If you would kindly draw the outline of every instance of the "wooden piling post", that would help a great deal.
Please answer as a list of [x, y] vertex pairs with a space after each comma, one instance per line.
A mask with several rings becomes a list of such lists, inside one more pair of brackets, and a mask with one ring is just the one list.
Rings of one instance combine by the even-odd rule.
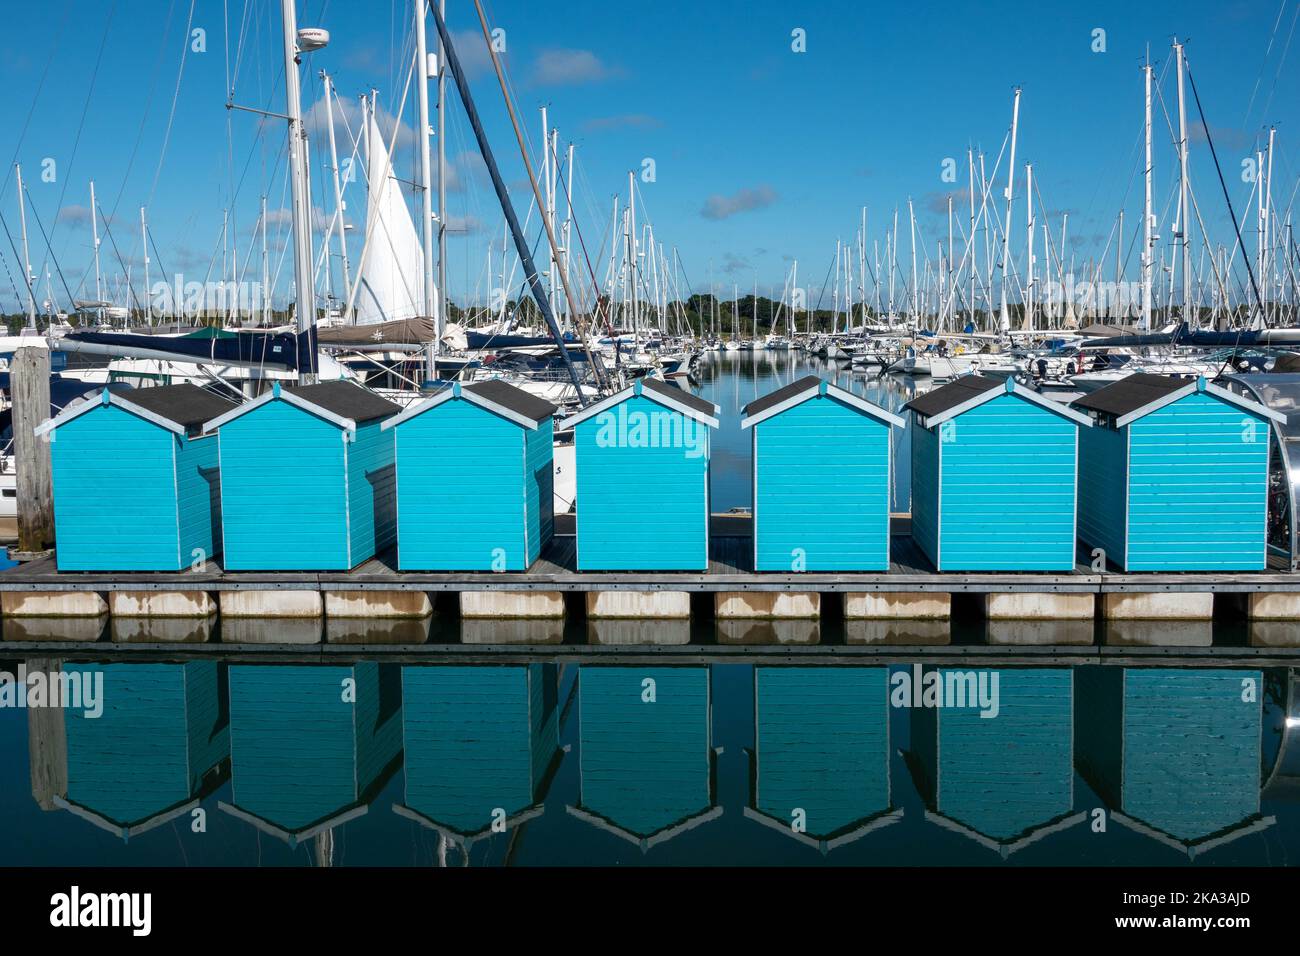
[[51, 356], [48, 348], [23, 347], [16, 350], [10, 367], [12, 388], [14, 449], [18, 519], [18, 551], [23, 552], [40, 552], [54, 541], [54, 527], [50, 448], [47, 436], [37, 437], [33, 432], [50, 414], [50, 390]]
[[[32, 797], [42, 810], [49, 811], [56, 809], [55, 797], [65, 797], [67, 792], [67, 741], [64, 709], [60, 707], [35, 707], [28, 709], [29, 765]], [[61, 671], [62, 660], [34, 658], [27, 661], [28, 673], [41, 672], [56, 682]]]

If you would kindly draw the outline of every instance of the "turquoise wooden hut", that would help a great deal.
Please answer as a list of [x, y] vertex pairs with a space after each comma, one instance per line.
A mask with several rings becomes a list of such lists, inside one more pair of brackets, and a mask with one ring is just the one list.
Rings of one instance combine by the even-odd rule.
[[1077, 758], [1082, 775], [1111, 809], [1113, 820], [1193, 858], [1209, 850], [1271, 826], [1275, 818], [1260, 815], [1261, 734], [1263, 674], [1256, 670], [1094, 667], [1078, 669]]
[[404, 666], [402, 672], [405, 799], [394, 810], [466, 848], [503, 826], [508, 831], [542, 814], [543, 797], [558, 764], [558, 683], [556, 665], [539, 663], [517, 666]]
[[1072, 406], [1090, 415], [1096, 427], [1085, 430], [1080, 439], [1078, 528], [1080, 539], [1091, 548], [1099, 548], [1125, 571], [1244, 571], [1265, 569], [1271, 421], [1285, 422], [1285, 415], [1206, 380], [1140, 373], [1120, 380], [1076, 400]]
[[117, 392], [104, 388], [97, 400], [70, 406], [37, 428], [37, 435], [48, 434], [51, 445], [57, 567], [64, 571], [181, 571], [216, 554], [222, 545], [217, 440], [201, 433], [203, 423], [236, 407], [230, 402], [194, 385], [180, 384]]
[[[1005, 668], [994, 670], [925, 669], [925, 674], [936, 674], [943, 689], [938, 706], [923, 704], [915, 685], [922, 668], [918, 664], [910, 670], [893, 674], [891, 694], [912, 696], [910, 761], [917, 787], [927, 804], [926, 820], [963, 835], [1005, 858], [1037, 840], [1082, 821], [1086, 814], [1074, 812], [1073, 765], [1074, 714], [1072, 670], [1064, 668]], [[995, 710], [986, 711], [972, 703], [972, 687], [984, 673], [991, 691], [996, 674]], [[901, 677], [910, 678], [905, 689]]]
[[179, 663], [64, 664], [62, 677], [87, 687], [91, 681], [103, 681], [99, 696], [100, 714], [73, 707], [65, 710], [66, 748], [66, 795], [54, 797], [55, 804], [126, 841], [190, 812], [225, 780], [229, 765], [229, 718], [224, 680], [226, 664], [213, 661]]
[[579, 674], [580, 766], [579, 804], [568, 808], [569, 813], [646, 851], [717, 817], [723, 811], [714, 804], [714, 752], [712, 747], [709, 669], [703, 666], [637, 667], [583, 665]]
[[744, 815], [825, 853], [902, 819], [902, 810], [892, 807], [890, 778], [888, 668], [882, 667], [754, 667], [754, 714], [755, 730], [750, 801]]
[[752, 431], [753, 559], [756, 571], [875, 571], [888, 569], [893, 447], [891, 429], [904, 426], [903, 418], [815, 376], [806, 376], [744, 406], [741, 427]]
[[294, 847], [367, 812], [368, 805], [400, 764], [402, 727], [401, 674], [398, 665], [364, 662], [348, 665], [237, 665], [230, 668], [231, 803], [220, 803], [219, 808]]
[[398, 562], [400, 570], [527, 571], [553, 534], [553, 416], [557, 407], [501, 380], [490, 380], [463, 385], [456, 383], [413, 405], [380, 426], [395, 435]]
[[579, 570], [708, 570], [710, 430], [718, 426], [718, 406], [654, 378], [641, 378], [631, 386], [561, 422], [559, 428], [575, 430], [577, 566]]
[[905, 407], [912, 411], [912, 537], [938, 571], [1065, 571], [1074, 569], [1076, 553], [1075, 515], [1079, 428], [1092, 425], [1088, 416], [1015, 382], [969, 374], [911, 400]]
[[349, 570], [392, 545], [395, 539], [395, 508], [393, 435], [381, 428], [382, 421], [400, 411], [400, 407], [351, 382], [337, 381], [285, 389], [277, 383], [259, 398], [208, 422], [203, 431], [218, 433], [222, 477], [221, 500], [224, 534], [224, 566], [226, 570]]

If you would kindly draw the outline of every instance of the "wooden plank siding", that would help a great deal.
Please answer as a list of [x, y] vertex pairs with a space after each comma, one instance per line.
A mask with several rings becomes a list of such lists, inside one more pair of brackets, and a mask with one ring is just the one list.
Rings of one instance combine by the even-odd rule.
[[[551, 425], [548, 420], [534, 432], [467, 400], [453, 399], [396, 425], [398, 520], [398, 560], [401, 570], [525, 571], [533, 564], [553, 530], [551, 482]], [[545, 470], [546, 494], [542, 495], [538, 470]], [[547, 512], [544, 520], [540, 510], [543, 499]]]
[[382, 430], [380, 420], [359, 425], [346, 450], [349, 547], [349, 567], [357, 565], [378, 553], [391, 547], [396, 542], [396, 503], [394, 449], [394, 437], [391, 431]]
[[273, 400], [223, 425], [219, 430], [222, 514], [224, 533], [224, 566], [228, 570], [349, 570], [353, 565], [349, 555], [349, 508], [343, 431], [338, 426], [280, 400]]
[[[400, 675], [397, 679], [398, 707], [381, 705], [380, 668], [397, 666], [368, 663], [354, 666], [240, 665], [230, 667], [230, 726], [232, 762], [232, 802], [240, 809], [291, 833], [302, 831], [359, 803], [401, 752]], [[356, 703], [344, 699], [344, 680], [355, 680]]]
[[204, 660], [182, 664], [134, 663], [64, 665], [64, 674], [79, 673], [82, 682], [103, 678], [103, 714], [92, 718], [79, 708], [66, 710], [67, 756], [67, 800], [125, 828], [140, 824], [194, 798], [205, 775], [229, 756], [229, 734], [218, 703], [218, 669], [226, 665]]
[[804, 811], [808, 835], [824, 839], [890, 809], [888, 667], [754, 667], [755, 718], [754, 806], [757, 810], [789, 827], [796, 809]]
[[[1081, 686], [1080, 708], [1088, 714], [1115, 714], [1116, 718], [1080, 737], [1079, 759], [1081, 771], [1109, 804], [1129, 817], [1189, 846], [1242, 825], [1260, 812], [1259, 786], [1263, 674], [1258, 670], [1142, 668], [1084, 668]], [[1243, 683], [1254, 680], [1255, 700], [1243, 700]]]
[[622, 402], [631, 421], [642, 415], [651, 432], [673, 436], [695, 435], [701, 443], [700, 454], [671, 441], [656, 447], [640, 447], [613, 432], [607, 423], [622, 414], [617, 406], [575, 425], [576, 469], [577, 562], [579, 570], [706, 570], [708, 563], [708, 470], [711, 438], [708, 427], [639, 395]]
[[[999, 709], [995, 718], [982, 718], [977, 706], [912, 709], [912, 747], [922, 770], [923, 792], [936, 812], [998, 842], [1008, 842], [1069, 814], [1073, 807], [1073, 734], [1072, 671], [1064, 668], [1002, 669], [999, 673]], [[945, 676], [966, 669], [939, 668]]]
[[1211, 394], [1197, 392], [1126, 425], [1129, 442], [1127, 571], [1262, 571], [1266, 565], [1266, 526], [1270, 422]]
[[[625, 831], [646, 838], [710, 809], [712, 803], [709, 669], [703, 666], [655, 667], [583, 666], [579, 677], [581, 805]], [[654, 680], [655, 701], [643, 701], [643, 680]]]
[[830, 396], [815, 396], [753, 426], [754, 566], [757, 571], [792, 571], [798, 556], [807, 571], [862, 571], [887, 569], [889, 561], [891, 426]]
[[1128, 446], [1126, 433], [1099, 426], [1080, 429], [1079, 442], [1078, 506], [1078, 536], [1089, 549], [1102, 548], [1108, 558], [1122, 565], [1126, 551], [1127, 533], [1127, 466]]
[[187, 440], [162, 427], [114, 405], [102, 405], [59, 426], [52, 434], [51, 447], [58, 567], [66, 571], [179, 571], [188, 568], [197, 549], [209, 556], [215, 553], [208, 478], [216, 465], [216, 443], [207, 439]]
[[546, 418], [535, 430], [524, 431], [525, 455], [524, 496], [524, 510], [527, 547], [525, 569], [537, 560], [554, 535], [554, 419]]
[[[1073, 569], [1075, 562], [1075, 526], [1078, 424], [1017, 395], [1005, 393], [935, 427], [938, 449], [934, 457], [918, 423], [914, 440], [913, 501], [914, 524], [921, 531], [923, 548], [929, 528], [937, 526], [937, 543], [931, 556], [939, 571], [1049, 571]], [[927, 480], [938, 482], [937, 495], [926, 486]]]
[[544, 705], [544, 683], [555, 678], [555, 664], [531, 664], [518, 666], [403, 667], [405, 805], [432, 821], [467, 835], [483, 831], [492, 825], [494, 812], [500, 808], [509, 818], [525, 810], [538, 801], [541, 782], [557, 748], [554, 694], [550, 696], [549, 713]]

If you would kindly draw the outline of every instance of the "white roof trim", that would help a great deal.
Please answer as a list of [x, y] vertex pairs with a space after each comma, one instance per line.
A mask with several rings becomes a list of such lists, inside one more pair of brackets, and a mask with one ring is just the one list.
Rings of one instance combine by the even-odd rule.
[[438, 394], [414, 403], [400, 413], [381, 422], [381, 430], [387, 430], [456, 398], [463, 399], [531, 430], [537, 430], [539, 423], [511, 409], [491, 401], [468, 388], [462, 388], [458, 383], [444, 389]]
[[1191, 394], [1200, 391], [1242, 408], [1247, 411], [1280, 423], [1285, 423], [1287, 417], [1282, 413], [1221, 386], [1207, 382], [1202, 385], [1199, 380], [1192, 380], [1186, 385], [1116, 419], [1115, 428], [1122, 428], [1135, 421]]
[[1012, 388], [992, 388], [960, 404], [928, 418], [920, 416], [923, 426], [929, 428], [958, 416], [970, 410], [1006, 394], [1013, 394], [1084, 426], [1093, 426], [1093, 420], [1088, 416], [1064, 404], [1045, 397], [1013, 380], [1008, 379]]
[[1116, 418], [1115, 423], [1116, 428], [1122, 428], [1133, 421], [1169, 405], [1197, 391], [1197, 380], [1190, 380], [1185, 385], [1158, 398], [1137, 409]]
[[[151, 423], [182, 436], [186, 434], [186, 429], [181, 425], [145, 409], [123, 398], [106, 388], [95, 399], [88, 399], [72, 407], [66, 407], [56, 416], [47, 420], [34, 429], [34, 434], [40, 436], [52, 431], [77, 418], [106, 404], [116, 406]], [[103, 396], [107, 394], [107, 401]]]
[[[559, 423], [558, 429], [566, 430], [600, 413], [618, 405], [637, 394], [656, 403], [681, 413], [694, 420], [713, 428], [720, 427], [717, 417], [706, 415], [687, 405], [653, 390], [639, 389], [638, 384], [634, 384], [601, 401], [591, 405]], [[714, 403], [715, 416], [721, 409]]]
[[342, 429], [356, 431], [356, 421], [338, 415], [280, 388], [277, 382], [273, 388], [254, 400], [246, 403], [204, 424], [202, 430], [204, 434], [217, 430], [224, 425], [276, 399], [282, 400], [295, 407], [322, 418]]
[[819, 382], [819, 384], [810, 386], [790, 398], [755, 415], [743, 418], [741, 422], [742, 429], [751, 427], [822, 394], [821, 386], [825, 384], [825, 394], [853, 407], [894, 427], [905, 427], [905, 419], [867, 400], [829, 382]]

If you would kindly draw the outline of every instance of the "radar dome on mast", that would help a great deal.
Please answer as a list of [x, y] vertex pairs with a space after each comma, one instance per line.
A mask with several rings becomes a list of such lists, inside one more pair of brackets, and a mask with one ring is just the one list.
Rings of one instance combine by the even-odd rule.
[[298, 48], [302, 52], [314, 52], [323, 48], [329, 43], [330, 37], [329, 32], [322, 28], [302, 28], [297, 31]]

